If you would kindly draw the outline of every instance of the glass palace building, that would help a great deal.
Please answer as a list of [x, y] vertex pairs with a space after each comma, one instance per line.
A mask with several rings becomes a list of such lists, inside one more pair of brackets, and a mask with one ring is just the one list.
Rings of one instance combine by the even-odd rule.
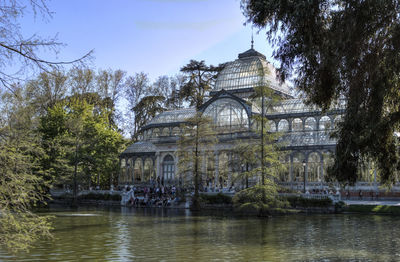
[[[230, 164], [234, 156], [232, 150], [237, 140], [254, 137], [253, 115], [260, 114], [259, 104], [252, 100], [253, 88], [261, 83], [267, 85], [282, 98], [278, 103], [266, 108], [267, 126], [271, 132], [280, 132], [285, 149], [288, 153], [283, 161], [287, 168], [279, 176], [280, 184], [288, 186], [302, 186], [305, 177], [308, 187], [318, 187], [322, 185], [327, 167], [333, 160], [336, 142], [330, 135], [336, 124], [341, 118], [344, 108], [344, 104], [339, 102], [336, 106], [327, 111], [323, 112], [316, 107], [306, 105], [300, 100], [292, 96], [287, 85], [277, 81], [275, 68], [267, 61], [265, 56], [252, 48], [247, 51], [238, 55], [238, 60], [226, 63], [224, 68], [219, 74], [206, 102], [199, 109], [202, 113], [212, 118], [217, 127], [219, 143], [213, 149], [214, 154], [202, 162], [202, 181], [210, 181], [214, 185], [233, 186], [240, 187], [243, 181], [234, 179], [237, 173], [242, 171]], [[177, 142], [181, 133], [181, 127], [187, 118], [194, 116], [196, 112], [196, 108], [186, 108], [161, 113], [140, 129], [139, 141], [131, 145], [120, 155], [121, 165], [121, 172], [119, 178], [119, 185], [130, 185], [152, 183], [156, 181], [166, 184], [177, 184], [180, 177], [176, 152], [178, 148]], [[258, 178], [252, 178], [250, 182], [254, 184]]]

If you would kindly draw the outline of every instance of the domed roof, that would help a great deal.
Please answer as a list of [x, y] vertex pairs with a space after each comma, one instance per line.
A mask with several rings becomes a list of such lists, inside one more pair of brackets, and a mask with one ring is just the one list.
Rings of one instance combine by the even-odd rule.
[[147, 152], [156, 152], [157, 149], [155, 145], [149, 142], [145, 141], [140, 141], [130, 145], [122, 154], [140, 153]]
[[169, 111], [165, 111], [161, 113], [156, 116], [150, 121], [148, 125], [154, 124], [175, 123], [182, 122], [191, 117], [195, 116], [196, 112], [196, 108], [184, 108], [182, 109], [173, 110]]
[[215, 87], [212, 91], [229, 90], [234, 90], [252, 88], [261, 84], [268, 85], [273, 89], [287, 95], [290, 95], [289, 88], [286, 83], [280, 84], [276, 77], [276, 70], [266, 59], [264, 55], [251, 48], [245, 52], [238, 55], [238, 59], [232, 62], [228, 62], [224, 68], [219, 74], [216, 81]]

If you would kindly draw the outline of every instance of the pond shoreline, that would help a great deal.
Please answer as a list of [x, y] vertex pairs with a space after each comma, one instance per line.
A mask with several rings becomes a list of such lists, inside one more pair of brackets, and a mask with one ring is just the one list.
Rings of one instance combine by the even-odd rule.
[[[289, 209], [283, 209], [283, 212], [272, 212], [273, 215], [286, 215], [302, 213], [303, 214], [354, 214], [377, 215], [383, 215], [400, 216], [400, 206], [366, 204], [362, 205], [358, 204], [352, 204], [348, 205], [344, 204], [345, 205], [333, 205], [325, 207], [297, 207]], [[166, 206], [127, 206], [121, 205], [120, 201], [106, 200], [78, 200], [78, 207], [94, 206], [101, 207], [122, 207], [144, 209], [190, 209], [187, 203], [182, 203], [178, 205]], [[204, 204], [198, 212], [221, 211], [232, 213], [236, 216], [246, 216], [250, 217], [259, 216], [259, 212], [238, 211], [234, 209], [233, 205], [223, 204]], [[56, 199], [47, 202], [48, 205], [57, 205], [70, 207], [72, 204], [72, 200], [68, 199], [65, 200], [61, 199]], [[271, 215], [269, 214], [265, 216]]]
[[[120, 201], [106, 200], [78, 200], [78, 207], [94, 206], [99, 207], [121, 207], [143, 209], [190, 209], [186, 203], [182, 203], [178, 205], [166, 206], [129, 206], [121, 205]], [[271, 212], [272, 215], [286, 215], [302, 213], [307, 214], [336, 214], [338, 213], [334, 205], [326, 207], [299, 207], [287, 209], [283, 209], [283, 212]], [[259, 216], [259, 212], [238, 211], [234, 209], [233, 205], [223, 204], [206, 204], [202, 205], [201, 209], [195, 212], [221, 211], [228, 212], [238, 216], [248, 216], [250, 217]], [[72, 200], [62, 200], [59, 199], [55, 200], [48, 201], [48, 205], [55, 205], [66, 206], [70, 207], [72, 204]], [[271, 215], [268, 214], [264, 216]]]

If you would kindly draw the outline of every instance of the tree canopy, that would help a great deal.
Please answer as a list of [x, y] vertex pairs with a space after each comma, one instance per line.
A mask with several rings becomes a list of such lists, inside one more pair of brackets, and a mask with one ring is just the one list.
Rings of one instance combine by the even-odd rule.
[[189, 64], [188, 64], [181, 68], [181, 72], [183, 72], [187, 77], [187, 79], [180, 90], [180, 96], [191, 104], [189, 105], [198, 108], [203, 104], [206, 92], [210, 90], [217, 76], [218, 72], [223, 68], [222, 64], [216, 67], [211, 65], [210, 66], [206, 65], [204, 61], [190, 60]]
[[260, 28], [267, 27], [267, 37], [276, 48], [273, 56], [281, 62], [280, 73], [282, 80], [293, 76], [297, 88], [304, 92], [307, 102], [316, 104], [325, 110], [342, 98], [347, 101], [347, 107], [337, 132], [338, 140], [336, 151], [335, 164], [329, 173], [342, 183], [354, 183], [357, 179], [357, 168], [360, 162], [366, 159], [376, 162], [379, 169], [382, 182], [390, 184], [395, 183], [395, 172], [400, 168], [395, 132], [399, 129], [400, 111], [399, 75], [400, 71], [400, 2], [392, 0], [377, 1], [373, 0], [336, 1], [330, 0], [301, 0], [297, 1], [279, 0], [242, 0], [241, 5], [247, 20]]
[[184, 175], [193, 179], [194, 189], [194, 194], [192, 206], [193, 209], [199, 209], [200, 205], [199, 200], [199, 192], [202, 174], [201, 169], [202, 160], [207, 158], [214, 153], [213, 149], [218, 140], [216, 132], [211, 119], [205, 116], [199, 111], [195, 116], [188, 118], [182, 126], [183, 131], [178, 142], [178, 146], [177, 155], [179, 160], [178, 164], [179, 166], [179, 172]]

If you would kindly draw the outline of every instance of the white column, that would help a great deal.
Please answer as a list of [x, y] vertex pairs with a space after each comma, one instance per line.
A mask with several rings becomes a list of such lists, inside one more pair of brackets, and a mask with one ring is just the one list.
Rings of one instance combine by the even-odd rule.
[[175, 185], [179, 184], [178, 183], [179, 175], [178, 177], [179, 171], [179, 166], [178, 168], [179, 159], [178, 155], [175, 155], [175, 164], [174, 175], [173, 173], [174, 177], [173, 178], [175, 182]]
[[293, 175], [293, 157], [291, 154], [289, 157], [289, 179], [292, 184], [293, 184], [294, 180]]
[[232, 180], [232, 152], [228, 152], [228, 180], [227, 187], [229, 188], [231, 184]]
[[142, 183], [145, 182], [144, 179], [144, 167], [145, 161], [142, 157], [141, 159], [142, 164], [141, 169], [141, 181]]
[[218, 185], [219, 183], [219, 152], [217, 151], [215, 151], [215, 184]]
[[[207, 181], [206, 170], [206, 157], [207, 155], [205, 151], [202, 155], [201, 168], [201, 177], [202, 179], [200, 180], [204, 182], [203, 178], [204, 180], [204, 177]], [[206, 183], [208, 182], [206, 181], [205, 181]]]
[[156, 152], [156, 167], [155, 165], [156, 171], [156, 181], [157, 183], [157, 179], [159, 176], [161, 182], [161, 177], [160, 162], [160, 152]]
[[321, 183], [325, 182], [324, 181], [324, 162], [322, 154], [321, 155], [320, 167], [321, 173]]

